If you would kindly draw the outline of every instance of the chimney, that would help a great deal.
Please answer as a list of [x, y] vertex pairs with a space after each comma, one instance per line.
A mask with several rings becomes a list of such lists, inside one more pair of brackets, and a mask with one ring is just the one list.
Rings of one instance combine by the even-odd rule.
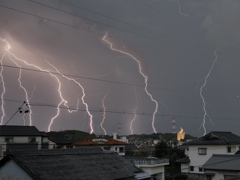
[[113, 139], [117, 139], [117, 133], [113, 133]]

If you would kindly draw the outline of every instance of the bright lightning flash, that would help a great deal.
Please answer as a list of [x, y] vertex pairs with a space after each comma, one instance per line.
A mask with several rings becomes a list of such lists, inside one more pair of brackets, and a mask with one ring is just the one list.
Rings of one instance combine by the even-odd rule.
[[113, 43], [111, 43], [111, 42], [107, 40], [107, 35], [108, 35], [106, 31], [106, 34], [103, 36], [102, 40], [107, 43], [110, 47], [111, 50], [125, 55], [129, 57], [135, 61], [137, 63], [139, 72], [143, 77], [144, 78], [145, 86], [144, 88], [147, 95], [150, 97], [151, 101], [155, 103], [155, 108], [152, 119], [152, 126], [154, 133], [157, 133], [156, 129], [154, 123], [155, 125], [155, 118], [156, 114], [158, 111], [158, 102], [153, 98], [152, 94], [149, 93], [148, 88], [148, 78], [142, 71], [142, 67], [140, 61], [135, 57], [131, 54], [125, 51], [123, 51], [119, 49], [117, 49], [113, 47]]
[[5, 115], [4, 102], [4, 95], [6, 91], [6, 90], [3, 74], [3, 60], [6, 53], [3, 53], [3, 54], [0, 60], [1, 65], [0, 78], [1, 76], [2, 87], [3, 91], [1, 95], [1, 108], [2, 114], [0, 123], [2, 126]]
[[[93, 125], [93, 115], [90, 113], [88, 105], [85, 101], [85, 92], [84, 88], [79, 82], [74, 79], [67, 76], [63, 74], [53, 65], [47, 61], [46, 62], [55, 69], [57, 73], [61, 75], [63, 77], [69, 80], [70, 81], [72, 81], [79, 86], [82, 91], [82, 95], [83, 94], [81, 98], [82, 102], [85, 106], [86, 107], [86, 111], [90, 118], [90, 133], [92, 134], [94, 132]], [[66, 103], [65, 106], [67, 106]]]
[[6, 87], [4, 86], [3, 71], [3, 63], [2, 65], [3, 58], [6, 54], [12, 62], [17, 66], [18, 66], [20, 71], [19, 70], [19, 74], [18, 81], [20, 86], [23, 90], [25, 94], [26, 102], [28, 106], [30, 111], [29, 118], [29, 124], [31, 127], [32, 123], [32, 117], [31, 106], [29, 104], [28, 93], [26, 89], [22, 84], [21, 78], [22, 76], [22, 71], [21, 66], [14, 60], [19, 60], [15, 55], [10, 52], [11, 47], [9, 42], [5, 39], [1, 38], [0, 39], [4, 44], [5, 42], [5, 48], [4, 46], [5, 52], [1, 59], [1, 66], [2, 64], [1, 72], [0, 74], [3, 86], [3, 92], [1, 96], [2, 100], [2, 112], [3, 114], [1, 118], [1, 124], [3, 123], [4, 115], [5, 117], [4, 107], [3, 98], [6, 91]]
[[136, 111], [138, 107], [138, 100], [137, 95], [136, 88], [134, 85], [134, 89], [136, 100], [136, 107], [135, 107], [133, 112], [134, 114], [134, 116], [132, 120], [131, 119], [130, 128], [131, 134], [133, 134], [133, 130], [132, 125], [133, 127], [133, 122], [135, 121], [137, 116]]
[[108, 91], [104, 96], [102, 100], [103, 112], [103, 118], [100, 124], [101, 127], [104, 132], [105, 136], [107, 133], [104, 127], [103, 128], [103, 124], [106, 118], [106, 111], [105, 100], [108, 94], [109, 94], [109, 89]]
[[[4, 52], [0, 60], [1, 65], [0, 78], [2, 82], [3, 90], [2, 94], [1, 95], [2, 102], [1, 109], [2, 113], [1, 120], [1, 126], [6, 115], [5, 115], [3, 98], [6, 91], [5, 84], [4, 86], [3, 67], [3, 61], [5, 56], [7, 55], [12, 62], [18, 67], [20, 71], [18, 80], [21, 88], [24, 90], [25, 94], [26, 101], [30, 111], [29, 118], [30, 124], [29, 122], [30, 127], [32, 124], [32, 120], [31, 115], [32, 111], [30, 110], [31, 108], [29, 101], [28, 94], [26, 89], [22, 84], [21, 80], [22, 68], [20, 64], [18, 63], [22, 63], [26, 65], [34, 68], [42, 72], [45, 72], [49, 74], [57, 81], [58, 85], [58, 91], [60, 99], [61, 99], [57, 107], [57, 111], [56, 115], [52, 118], [48, 127], [48, 131], [52, 130], [51, 129], [51, 126], [55, 119], [59, 116], [60, 112], [60, 106], [63, 105], [67, 107], [68, 107], [68, 112], [71, 113], [77, 111], [75, 110], [70, 110], [70, 109], [67, 104], [68, 104], [68, 101], [64, 99], [61, 90], [62, 85], [60, 79], [53, 73], [34, 64], [29, 63], [26, 61], [18, 57], [10, 51], [11, 47], [9, 42], [5, 39], [1, 38], [0, 39], [5, 45], [4, 48]], [[58, 73], [63, 77], [68, 79], [69, 80], [73, 81], [81, 87], [83, 95], [82, 97], [82, 101], [85, 106], [86, 106], [86, 110], [88, 113], [90, 117], [91, 134], [93, 132], [92, 123], [92, 116], [89, 111], [87, 103], [85, 103], [84, 98], [85, 94], [84, 89], [77, 81], [62, 74], [57, 70], [58, 69], [51, 64], [49, 62], [48, 64], [55, 68]], [[79, 99], [78, 102], [77, 107], [79, 103]]]
[[212, 65], [207, 74], [204, 80], [204, 84], [200, 87], [200, 94], [203, 104], [203, 109], [204, 113], [202, 125], [204, 130], [204, 136], [206, 133], [206, 129], [205, 125], [206, 121], [206, 117], [210, 117], [209, 116], [206, 110], [206, 105], [205, 98], [203, 96], [202, 91], [203, 93], [203, 88], [206, 86], [207, 82], [208, 79], [211, 73], [212, 69], [213, 69], [218, 58], [217, 54], [218, 48], [214, 51], [215, 57], [215, 58]]

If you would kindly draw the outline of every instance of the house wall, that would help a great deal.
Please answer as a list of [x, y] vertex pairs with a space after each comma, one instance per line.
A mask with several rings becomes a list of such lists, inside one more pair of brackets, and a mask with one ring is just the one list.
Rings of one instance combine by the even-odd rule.
[[222, 180], [226, 178], [235, 177], [240, 175], [236, 172], [230, 171], [219, 171], [209, 170], [204, 171], [207, 173], [213, 173], [216, 175], [212, 176], [212, 180]]
[[[190, 166], [194, 166], [194, 171], [190, 171], [190, 173], [204, 173], [199, 171], [199, 165], [200, 167], [214, 154], [234, 154], [234, 152], [230, 153], [227, 152], [227, 145], [192, 145], [190, 146], [189, 147], [189, 154], [190, 162]], [[207, 152], [206, 155], [199, 155], [198, 152], [198, 148], [207, 148]], [[234, 145], [236, 152], [238, 150], [240, 145]]]
[[165, 165], [169, 165], [167, 164], [159, 164], [155, 165], [135, 165], [140, 168], [144, 171], [150, 173], [152, 175], [154, 175], [159, 174], [157, 175], [161, 177], [158, 179], [164, 180], [165, 178], [164, 173], [165, 175]]
[[11, 160], [5, 164], [0, 169], [0, 179], [4, 179], [19, 180], [33, 180], [33, 178], [32, 178], [21, 168], [13, 161]]
[[[110, 150], [116, 152], [120, 155], [125, 156], [125, 145], [114, 145], [116, 146], [112, 145], [110, 148]], [[123, 148], [123, 152], [120, 152], [120, 148]]]
[[181, 163], [181, 172], [185, 173], [189, 173], [189, 164]]
[[[36, 143], [32, 143], [33, 148], [36, 149], [41, 149], [42, 143], [45, 142], [45, 143], [49, 141], [48, 140], [47, 138], [43, 138], [40, 136], [1, 136], [0, 139], [0, 158], [3, 157], [4, 153], [5, 151], [6, 153], [7, 147], [7, 143], [5, 142], [5, 138], [8, 137], [14, 138], [13, 139], [13, 143], [12, 143], [14, 146], [14, 143], [26, 143], [24, 144], [28, 143], [29, 144], [25, 146], [31, 146], [31, 143], [29, 143], [29, 138], [31, 137], [35, 137], [36, 139]], [[21, 144], [19, 144], [15, 146], [15, 147], [19, 146], [20, 148]], [[37, 146], [36, 144], [37, 142]], [[32, 149], [31, 147], [30, 149]], [[38, 147], [35, 147], [36, 146]]]

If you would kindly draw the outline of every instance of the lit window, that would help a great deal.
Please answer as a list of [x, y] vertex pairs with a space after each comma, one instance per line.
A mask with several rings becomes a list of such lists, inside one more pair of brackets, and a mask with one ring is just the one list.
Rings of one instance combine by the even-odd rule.
[[207, 153], [207, 148], [198, 148], [198, 154], [201, 155], [206, 155]]

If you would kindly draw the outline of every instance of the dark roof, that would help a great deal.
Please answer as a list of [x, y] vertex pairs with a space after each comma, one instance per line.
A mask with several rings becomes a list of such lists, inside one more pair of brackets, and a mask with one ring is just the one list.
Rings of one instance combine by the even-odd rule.
[[223, 132], [217, 131], [213, 131], [196, 140], [193, 140], [189, 142], [185, 143], [185, 145], [229, 145], [227, 144], [233, 145], [240, 144], [240, 136], [234, 134], [230, 132]]
[[139, 171], [134, 164], [124, 158], [116, 153], [108, 151], [104, 151], [100, 148], [96, 147], [81, 147], [83, 148], [71, 149], [62, 149], [46, 150], [24, 151], [19, 151], [11, 152], [0, 161], [0, 167], [10, 160], [12, 160], [18, 165], [35, 180], [41, 180], [45, 179], [58, 180], [68, 179], [89, 180], [95, 179], [102, 180], [127, 179], [134, 179], [134, 172]]
[[137, 146], [134, 144], [126, 144], [125, 147], [126, 150], [129, 151], [138, 151], [139, 150]]
[[58, 136], [60, 137], [49, 137], [48, 139], [53, 142], [57, 144], [58, 145], [71, 145], [76, 142], [80, 140], [75, 138], [70, 138], [62, 136]]
[[176, 162], [181, 163], [190, 163], [190, 160], [188, 156], [186, 157], [181, 158], [177, 160], [176, 161]]
[[239, 154], [231, 155], [227, 155], [213, 154], [211, 158], [202, 166], [203, 169], [214, 170], [227, 170], [236, 171], [240, 171], [240, 156]]
[[42, 135], [39, 131], [35, 126], [24, 126], [8, 125], [0, 125], [0, 136], [42, 136]]
[[44, 131], [40, 131], [41, 135], [44, 137], [49, 137], [49, 135]]

